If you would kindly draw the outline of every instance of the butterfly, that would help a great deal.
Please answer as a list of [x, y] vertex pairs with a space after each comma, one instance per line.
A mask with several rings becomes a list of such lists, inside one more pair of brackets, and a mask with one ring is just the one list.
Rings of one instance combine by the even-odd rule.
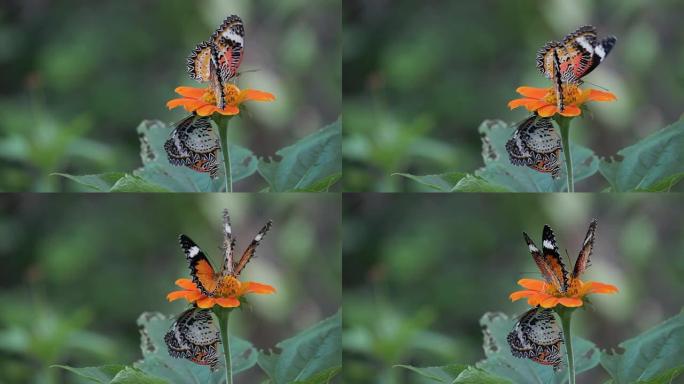
[[226, 104], [225, 85], [233, 78], [238, 75], [238, 69], [242, 62], [244, 50], [244, 25], [242, 19], [236, 15], [228, 16], [218, 29], [212, 34], [208, 40], [198, 44], [187, 59], [187, 69], [190, 77], [200, 82], [209, 82], [213, 90], [217, 101], [216, 106], [221, 109], [225, 108]]
[[578, 85], [582, 83], [581, 79], [598, 66], [608, 55], [617, 41], [616, 37], [612, 36], [599, 40], [597, 36], [596, 28], [592, 26], [582, 26], [564, 38], [562, 42], [552, 41], [545, 44], [538, 52], [536, 60], [538, 68], [544, 76], [553, 81], [557, 100], [557, 109], [562, 112], [565, 108], [563, 90], [565, 84], [574, 84]]
[[540, 251], [527, 234], [523, 232], [524, 237], [526, 242], [535, 262], [540, 270], [545, 281], [550, 284], [560, 293], [566, 293], [568, 289], [570, 281], [578, 278], [585, 272], [589, 265], [594, 243], [597, 220], [593, 219], [590, 224], [572, 272], [569, 277], [560, 256], [553, 231], [548, 225], [544, 226], [542, 237], [542, 250]]
[[199, 365], [208, 365], [212, 371], [217, 371], [219, 362], [218, 353], [218, 347], [220, 343], [220, 330], [213, 317], [210, 310], [206, 310], [193, 307], [181, 313], [165, 335], [164, 340], [168, 349], [169, 355], [175, 358], [183, 358], [188, 359]]
[[559, 371], [562, 367], [561, 346], [563, 342], [563, 334], [562, 329], [555, 317], [552, 310], [537, 307], [531, 309], [522, 315], [512, 330], [507, 336], [507, 341], [514, 357], [530, 359], [540, 364], [553, 366], [554, 371]]
[[216, 272], [207, 257], [197, 244], [184, 234], [180, 235], [179, 239], [180, 245], [184, 252], [189, 263], [192, 279], [203, 295], [210, 297], [215, 297], [228, 289], [227, 285], [231, 277], [237, 277], [241, 273], [248, 262], [252, 259], [259, 244], [272, 225], [270, 219], [258, 233], [244, 252], [238, 261], [234, 261], [233, 255], [236, 242], [232, 235], [230, 220], [227, 210], [224, 210], [224, 227], [223, 227], [224, 239], [223, 249], [225, 256], [223, 267], [220, 272]]
[[185, 166], [202, 173], [208, 173], [212, 179], [217, 179], [219, 169], [218, 156], [220, 149], [220, 140], [208, 117], [200, 117], [193, 114], [179, 122], [171, 133], [164, 145], [164, 149], [168, 157], [170, 163], [175, 166]]
[[521, 123], [516, 129], [511, 139], [508, 140], [505, 147], [512, 164], [520, 166], [526, 166], [544, 173], [550, 173], [554, 179], [560, 178], [560, 156], [562, 149], [560, 137], [554, 128], [550, 118], [543, 118], [534, 114]]

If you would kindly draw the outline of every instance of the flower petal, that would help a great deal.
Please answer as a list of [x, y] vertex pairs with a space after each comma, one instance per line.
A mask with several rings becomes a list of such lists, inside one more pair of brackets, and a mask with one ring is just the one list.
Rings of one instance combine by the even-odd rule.
[[573, 117], [581, 115], [581, 109], [578, 107], [574, 105], [568, 105], [570, 106], [565, 106], [564, 111], [559, 113], [563, 116], [568, 117]]
[[559, 303], [567, 307], [579, 307], [583, 305], [583, 301], [579, 298], [571, 297], [561, 297], [563, 298], [559, 298]]
[[557, 111], [557, 107], [554, 105], [547, 105], [542, 107], [537, 110], [537, 114], [541, 117], [550, 117], [554, 115]]
[[520, 98], [512, 100], [507, 104], [510, 110], [523, 106], [527, 107], [528, 104], [534, 103], [539, 101], [540, 100], [529, 98]]
[[616, 95], [612, 94], [613, 93], [598, 90], [594, 89], [590, 89], [589, 92], [587, 99], [589, 101], [602, 101], [600, 102], [616, 101], [617, 99]]
[[243, 102], [250, 101], [257, 101], [268, 102], [275, 101], [276, 97], [272, 94], [268, 92], [251, 89], [247, 89], [241, 91], [238, 97], [238, 104]]
[[176, 285], [187, 290], [199, 290], [195, 284], [192, 280], [185, 278], [180, 278], [175, 281]]
[[539, 304], [544, 308], [551, 308], [555, 307], [558, 303], [559, 302], [559, 298], [553, 296], [549, 296], [541, 301]]
[[211, 115], [219, 109], [214, 105], [210, 104], [206, 104], [196, 109], [195, 112], [200, 116], [209, 116]]
[[516, 89], [516, 92], [526, 97], [531, 98], [540, 99], [545, 97], [549, 92], [549, 88], [540, 88], [525, 86], [521, 86]]
[[619, 291], [617, 287], [612, 285], [598, 282], [589, 281], [584, 284], [582, 288], [586, 291], [586, 294], [596, 293], [607, 294], [611, 294], [615, 293]]
[[176, 98], [178, 99], [173, 99], [167, 102], [167, 105], [166, 103], [168, 109], [173, 109], [179, 106], [184, 106], [186, 103], [194, 101], [193, 99], [183, 98]]
[[524, 278], [526, 279], [520, 279], [517, 283], [521, 286], [528, 289], [529, 290], [539, 291], [543, 291], [544, 290], [546, 286], [546, 282], [542, 280], [536, 279], [530, 279]]
[[227, 116], [233, 116], [239, 114], [240, 110], [237, 106], [227, 106], [222, 110], [217, 108], [216, 111], [220, 114]]
[[186, 298], [192, 293], [194, 293], [192, 291], [184, 290], [180, 290], [176, 291], [173, 291], [168, 294], [167, 295], [167, 300], [171, 302], [182, 298]]
[[239, 307], [240, 305], [240, 301], [236, 298], [231, 297], [227, 298], [215, 298], [214, 301], [217, 304], [222, 307], [227, 308]]
[[254, 282], [242, 282], [242, 292], [245, 294], [249, 293], [262, 294], [272, 294], [276, 292], [276, 289], [272, 286], [265, 284]]
[[181, 86], [181, 87], [176, 87], [175, 92], [187, 98], [191, 98], [198, 99], [202, 97], [206, 91], [206, 89], [204, 88], [197, 88], [193, 87]]
[[531, 296], [536, 295], [539, 293], [537, 291], [527, 290], [520, 290], [522, 291], [517, 291], [510, 294], [509, 297], [511, 301], [516, 301], [522, 298], [530, 297]]
[[212, 308], [215, 304], [215, 299], [210, 297], [205, 297], [197, 301], [197, 305], [198, 307], [203, 309]]

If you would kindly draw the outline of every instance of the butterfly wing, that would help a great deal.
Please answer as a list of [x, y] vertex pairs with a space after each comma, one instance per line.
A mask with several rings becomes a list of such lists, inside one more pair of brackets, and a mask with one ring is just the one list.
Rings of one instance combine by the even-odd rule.
[[568, 77], [578, 81], [592, 71], [603, 61], [614, 46], [617, 40], [614, 36], [611, 36], [599, 41], [597, 35], [596, 28], [592, 26], [582, 26], [575, 31], [564, 38], [563, 44], [566, 54]]
[[562, 365], [561, 348], [563, 341], [563, 336], [562, 329], [550, 309], [533, 308], [523, 314], [514, 326], [512, 331], [507, 335], [507, 341], [514, 357], [530, 359], [540, 364], [553, 366], [555, 371], [560, 370]]
[[236, 76], [243, 59], [244, 49], [244, 37], [245, 35], [244, 24], [241, 18], [236, 15], [231, 15], [225, 19], [221, 26], [213, 33], [210, 39], [217, 49], [218, 56], [217, 61], [220, 76], [222, 81], [226, 82]]
[[179, 241], [189, 263], [190, 271], [193, 281], [204, 295], [210, 296], [217, 286], [217, 275], [209, 260], [204, 253], [195, 242], [185, 235], [180, 235]]
[[563, 292], [567, 289], [567, 273], [564, 265], [560, 257], [553, 232], [549, 226], [545, 224], [542, 237], [542, 250], [539, 249], [524, 231], [523, 234], [529, 250], [545, 281], [553, 285], [558, 291]]
[[218, 154], [220, 150], [220, 141], [218, 136], [212, 126], [209, 118], [192, 115], [178, 123], [165, 143], [164, 148], [170, 163], [175, 166], [185, 166], [202, 173], [208, 173], [214, 179], [218, 177], [219, 164], [218, 161]]
[[168, 349], [169, 355], [175, 358], [183, 358], [188, 359], [200, 365], [208, 365], [212, 371], [218, 370], [219, 361], [218, 354], [218, 346], [220, 342], [220, 331], [209, 310], [204, 310], [196, 308], [191, 308], [181, 313], [165, 335], [164, 340]]
[[506, 150], [512, 164], [520, 166], [526, 166], [544, 173], [550, 173], [554, 179], [560, 177], [560, 156], [562, 149], [560, 137], [554, 128], [550, 118], [542, 118], [536, 115], [532, 115], [518, 126], [514, 132], [512, 137], [506, 144]]
[[266, 224], [258, 233], [250, 244], [244, 252], [239, 261], [235, 266], [233, 270], [234, 275], [239, 275], [242, 271], [248, 262], [251, 260], [255, 253], [256, 249], [265, 235], [272, 226], [272, 221], [269, 220]]
[[191, 78], [201, 82], [208, 82], [210, 78], [210, 66], [212, 58], [211, 47], [211, 43], [206, 41], [197, 45], [193, 50], [187, 60], [187, 70]]
[[232, 230], [229, 213], [227, 209], [224, 209], [223, 214], [223, 227], [224, 239], [223, 248], [225, 256], [224, 259], [224, 263], [222, 271], [223, 275], [233, 274], [234, 262], [234, 249], [236, 243], [232, 236]]
[[597, 219], [592, 219], [585, 237], [583, 243], [582, 248], [575, 263], [571, 277], [575, 278], [579, 278], [580, 275], [585, 272], [590, 263], [590, 257], [592, 253], [595, 236], [595, 232], [597, 225]]

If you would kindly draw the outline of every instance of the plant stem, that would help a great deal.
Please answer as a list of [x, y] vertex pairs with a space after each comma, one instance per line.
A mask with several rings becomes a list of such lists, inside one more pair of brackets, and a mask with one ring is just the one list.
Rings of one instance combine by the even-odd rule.
[[566, 168], [567, 174], [567, 192], [574, 192], [574, 179], [572, 161], [572, 155], [570, 149], [569, 133], [570, 129], [570, 124], [573, 118], [562, 117], [558, 117], [556, 121], [560, 128], [563, 151], [565, 159]]
[[219, 326], [221, 334], [221, 338], [224, 352], [224, 356], [226, 368], [226, 384], [233, 384], [232, 371], [232, 364], [228, 330], [229, 324], [229, 318], [231, 309], [220, 308], [215, 312], [219, 320]]
[[567, 359], [568, 363], [569, 384], [575, 384], [575, 374], [574, 359], [572, 343], [571, 326], [571, 321], [574, 308], [565, 308], [557, 311], [561, 319], [562, 326]]
[[233, 192], [232, 179], [232, 173], [230, 156], [230, 152], [229, 148], [230, 144], [228, 140], [228, 130], [230, 121], [230, 117], [226, 117], [220, 116], [216, 121], [217, 125], [218, 125], [222, 151], [224, 162], [224, 167], [226, 175], [226, 192]]

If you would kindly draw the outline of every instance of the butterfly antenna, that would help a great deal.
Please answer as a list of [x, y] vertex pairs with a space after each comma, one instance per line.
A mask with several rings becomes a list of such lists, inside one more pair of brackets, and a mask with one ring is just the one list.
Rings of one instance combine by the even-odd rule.
[[601, 89], [607, 92], [609, 91], [608, 89], [604, 87], [594, 83], [587, 81], [583, 81], [586, 83]]
[[243, 74], [250, 73], [260, 72], [262, 70], [258, 69], [251, 69], [249, 70], [239, 71], [236, 75], [235, 77], [239, 77], [243, 75]]

